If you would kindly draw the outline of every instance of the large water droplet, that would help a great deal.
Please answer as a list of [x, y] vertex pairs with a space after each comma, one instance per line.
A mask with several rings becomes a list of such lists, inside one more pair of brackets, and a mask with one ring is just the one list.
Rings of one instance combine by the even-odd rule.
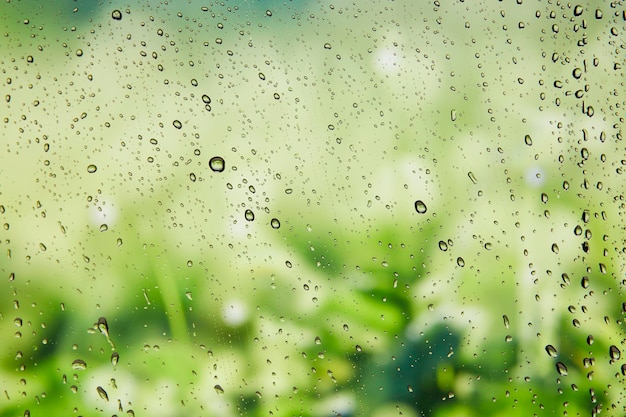
[[223, 172], [225, 169], [225, 162], [223, 158], [218, 156], [214, 156], [216, 157], [212, 157], [209, 161], [209, 165], [212, 171], [217, 172]]
[[621, 352], [617, 346], [613, 345], [611, 345], [609, 351], [610, 356], [612, 360], [619, 360], [621, 356]]
[[111, 15], [114, 20], [121, 20], [122, 18], [122, 13], [121, 11], [116, 9], [116, 10], [113, 11]]
[[88, 165], [87, 170], [88, 173], [95, 173], [97, 170], [97, 166], [93, 164], [89, 164], [91, 165]]
[[271, 221], [271, 227], [275, 229], [279, 229], [280, 227], [280, 221], [276, 218], [272, 218]]
[[108, 395], [106, 391], [100, 386], [99, 385], [96, 389], [99, 396], [106, 401], [109, 401]]
[[422, 200], [418, 200], [414, 202], [415, 209], [418, 213], [422, 214], [426, 213], [427, 209], [426, 205], [425, 204]]
[[214, 387], [215, 391], [220, 395], [224, 394], [224, 389], [218, 384], [217, 383]]
[[557, 355], [557, 351], [555, 347], [553, 345], [549, 344], [545, 347], [546, 352], [552, 357], [556, 357]]
[[119, 355], [117, 352], [113, 352], [111, 355], [111, 362], [113, 366], [113, 367], [117, 366], [117, 365], [119, 361]]
[[566, 376], [568, 375], [568, 371], [566, 366], [565, 364], [561, 362], [557, 362], [556, 365], [557, 372], [562, 376]]
[[255, 217], [255, 216], [252, 210], [248, 209], [246, 209], [245, 212], [245, 219], [248, 221], [253, 221]]
[[72, 362], [72, 368], [76, 370], [85, 370], [87, 366], [86, 362], [85, 361], [80, 359], [77, 359]]

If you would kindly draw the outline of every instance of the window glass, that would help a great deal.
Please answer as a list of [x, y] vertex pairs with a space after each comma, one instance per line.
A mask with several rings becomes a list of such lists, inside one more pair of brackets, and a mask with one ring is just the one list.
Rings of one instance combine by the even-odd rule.
[[438, 416], [624, 415], [626, 248], [624, 186], [626, 151], [624, 140], [626, 10], [621, 2], [451, 1], [189, 1], [185, 2], [57, 1], [33, 2], [8, 0], [1, 6], [0, 87], [3, 99], [0, 138], [0, 416]]

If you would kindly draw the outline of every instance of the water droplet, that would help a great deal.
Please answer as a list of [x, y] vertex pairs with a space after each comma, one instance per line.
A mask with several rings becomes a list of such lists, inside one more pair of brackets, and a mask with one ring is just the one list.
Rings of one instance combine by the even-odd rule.
[[324, 45], [324, 49], [330, 50], [332, 47], [330, 43], [325, 43]]
[[609, 351], [609, 352], [611, 359], [616, 361], [620, 359], [621, 355], [621, 351], [620, 350], [617, 346], [613, 345], [611, 345]]
[[446, 242], [442, 240], [438, 242], [438, 245], [440, 250], [442, 251], [446, 251], [448, 250], [448, 246]]
[[79, 58], [80, 57], [83, 55], [83, 50], [81, 49], [77, 49], [76, 54]]
[[559, 248], [557, 244], [555, 243], [553, 243], [551, 247], [552, 252], [556, 254], [560, 253], [559, 252]]
[[457, 113], [455, 109], [451, 110], [451, 121], [456, 121], [457, 117]]
[[463, 258], [462, 257], [458, 257], [457, 260], [457, 264], [459, 267], [463, 267], [465, 266], [465, 262]]
[[102, 224], [101, 226], [100, 224], [99, 230], [100, 232], [104, 232], [108, 230], [108, 225], [106, 224]]
[[592, 335], [588, 335], [587, 340], [587, 344], [591, 346], [592, 345], [594, 344], [594, 339]]
[[512, 340], [512, 336], [510, 335], [506, 335], [505, 338], [505, 342], [510, 343]]
[[477, 184], [477, 179], [474, 173], [470, 171], [469, 173], [468, 171], [468, 176], [472, 182], [473, 184]]
[[529, 146], [532, 146], [532, 137], [531, 139], [530, 135], [525, 135], [524, 140], [525, 144]]
[[209, 161], [209, 165], [212, 171], [217, 172], [223, 172], [225, 169], [225, 162], [223, 158], [218, 156], [214, 156], [216, 157], [212, 157]]
[[418, 200], [414, 202], [415, 209], [418, 213], [422, 214], [426, 213], [427, 209], [426, 205], [425, 204], [422, 200]]
[[72, 368], [76, 370], [85, 370], [87, 366], [86, 362], [80, 359], [77, 359], [72, 362]]
[[548, 201], [548, 195], [546, 193], [542, 193], [541, 195], [541, 199], [542, 203], [546, 204]]
[[316, 345], [320, 345], [321, 343], [321, 338], [318, 336], [316, 336], [314, 340]]
[[113, 352], [110, 359], [113, 366], [113, 367], [117, 366], [117, 365], [119, 361], [119, 355], [117, 352]]
[[42, 251], [46, 251], [47, 249], [46, 245], [43, 243], [39, 243], [39, 246]]
[[182, 127], [182, 123], [178, 120], [174, 120], [173, 122], [173, 126], [178, 129], [181, 129]]
[[568, 375], [568, 371], [567, 368], [564, 363], [560, 362], [557, 362], [556, 365], [557, 372], [562, 376], [566, 376]]
[[546, 352], [552, 357], [556, 357], [557, 355], [557, 351], [555, 347], [553, 345], [549, 344], [545, 347]]
[[504, 315], [502, 316], [504, 325], [506, 329], [508, 329], [510, 324], [510, 323], [509, 319], [507, 315]]
[[111, 17], [115, 20], [120, 20], [122, 19], [122, 15], [121, 11], [116, 9], [116, 10], [113, 11]]
[[245, 219], [248, 221], [253, 221], [255, 217], [254, 213], [250, 209], [246, 209], [245, 212]]
[[574, 8], [574, 15], [576, 16], [580, 16], [583, 12], [583, 7], [580, 5], [576, 5]]
[[279, 229], [280, 227], [280, 221], [276, 218], [272, 218], [271, 221], [271, 227], [275, 229]]
[[583, 276], [581, 280], [581, 284], [582, 288], [587, 289], [589, 287], [590, 281], [588, 276]]
[[414, 391], [413, 387], [410, 385], [408, 385], [407, 388], [408, 392], [411, 393]]
[[211, 103], [211, 99], [208, 95], [204, 94], [202, 96], [202, 100], [205, 104], [209, 104]]
[[100, 386], [99, 385], [96, 389], [99, 396], [106, 401], [109, 401], [108, 395], [106, 391]]
[[87, 170], [88, 173], [95, 173], [97, 170], [97, 166], [93, 164], [89, 164], [91, 165], [88, 165]]
[[271, 10], [266, 10], [266, 15], [271, 17], [272, 15], [272, 14]]
[[119, 248], [123, 243], [122, 239], [121, 238], [117, 238], [117, 239], [116, 243]]
[[97, 321], [96, 326], [100, 332], [108, 338], [109, 336], [109, 330], [107, 321], [105, 317], [99, 317], [98, 322]]
[[218, 384], [217, 383], [214, 387], [215, 390], [217, 394], [221, 395], [224, 394], [224, 389]]

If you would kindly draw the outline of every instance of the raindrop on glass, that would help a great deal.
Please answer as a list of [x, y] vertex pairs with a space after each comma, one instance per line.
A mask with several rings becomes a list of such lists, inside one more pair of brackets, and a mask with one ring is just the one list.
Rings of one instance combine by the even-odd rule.
[[545, 347], [546, 352], [552, 357], [556, 357], [557, 355], [557, 351], [555, 347], [553, 345], [549, 344]]
[[99, 385], [96, 389], [99, 396], [106, 401], [109, 401], [108, 395], [106, 391], [100, 386]]
[[422, 214], [426, 213], [427, 209], [426, 205], [425, 204], [422, 200], [418, 200], [414, 202], [415, 209], [418, 213]]
[[225, 162], [223, 158], [218, 156], [214, 156], [216, 157], [212, 157], [209, 161], [209, 165], [212, 171], [217, 172], [223, 172], [225, 169]]

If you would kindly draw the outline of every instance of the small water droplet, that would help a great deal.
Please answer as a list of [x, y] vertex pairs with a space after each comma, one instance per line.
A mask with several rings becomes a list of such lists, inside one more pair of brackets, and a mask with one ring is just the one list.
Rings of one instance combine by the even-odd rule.
[[463, 267], [465, 266], [465, 262], [463, 258], [462, 257], [458, 257], [457, 260], [457, 264], [459, 267]]
[[477, 184], [477, 179], [474, 173], [470, 171], [469, 173], [468, 171], [468, 176], [472, 182], [473, 184]]
[[557, 355], [557, 351], [555, 347], [553, 345], [549, 344], [545, 347], [546, 352], [552, 357], [556, 357]]
[[81, 49], [77, 49], [76, 51], [76, 55], [79, 57], [81, 57], [83, 54], [83, 50]]
[[279, 229], [280, 227], [280, 221], [276, 218], [272, 218], [271, 221], [271, 227], [275, 229]]
[[547, 194], [546, 193], [542, 193], [541, 195], [541, 199], [542, 203], [546, 204], [548, 202], [548, 198], [549, 199]]
[[116, 9], [116, 10], [113, 11], [111, 17], [115, 20], [120, 20], [122, 19], [122, 15], [121, 11]]
[[218, 156], [214, 156], [216, 157], [212, 157], [209, 161], [209, 165], [212, 171], [217, 172], [223, 172], [225, 169], [225, 162], [223, 158]]
[[553, 243], [551, 247], [552, 252], [556, 254], [560, 253], [559, 252], [559, 248], [557, 244], [555, 243]]
[[330, 50], [332, 47], [330, 43], [325, 43], [324, 45], [324, 49]]
[[101, 226], [100, 224], [99, 230], [100, 232], [104, 232], [108, 230], [108, 225], [106, 224], [102, 224]]
[[173, 122], [173, 126], [178, 129], [181, 129], [182, 127], [182, 123], [178, 120], [174, 120]]
[[224, 394], [224, 389], [220, 386], [222, 385], [216, 384], [214, 387], [215, 390], [217, 394], [221, 395]]
[[418, 200], [414, 202], [415, 209], [418, 213], [422, 214], [426, 213], [427, 209], [426, 205], [425, 204], [422, 200]]
[[321, 343], [321, 338], [318, 336], [316, 336], [315, 339], [315, 343], [316, 345], [320, 345]]
[[510, 322], [508, 316], [506, 315], [504, 315], [502, 316], [504, 325], [506, 329], [509, 329]]
[[93, 164], [89, 164], [91, 165], [88, 165], [87, 170], [88, 173], [95, 173], [97, 170], [97, 166]]
[[442, 251], [446, 251], [448, 250], [448, 246], [446, 242], [442, 240], [438, 242], [438, 245], [440, 250]]
[[255, 218], [255, 216], [252, 210], [248, 209], [246, 209], [245, 212], [245, 219], [248, 221], [253, 221]]
[[202, 96], [202, 100], [205, 104], [209, 104], [211, 103], [211, 99], [208, 95], [204, 94]]
[[100, 386], [99, 385], [96, 389], [99, 396], [106, 401], [109, 401], [108, 395], [106, 391]]
[[451, 121], [456, 121], [457, 117], [457, 113], [455, 109], [451, 110]]

